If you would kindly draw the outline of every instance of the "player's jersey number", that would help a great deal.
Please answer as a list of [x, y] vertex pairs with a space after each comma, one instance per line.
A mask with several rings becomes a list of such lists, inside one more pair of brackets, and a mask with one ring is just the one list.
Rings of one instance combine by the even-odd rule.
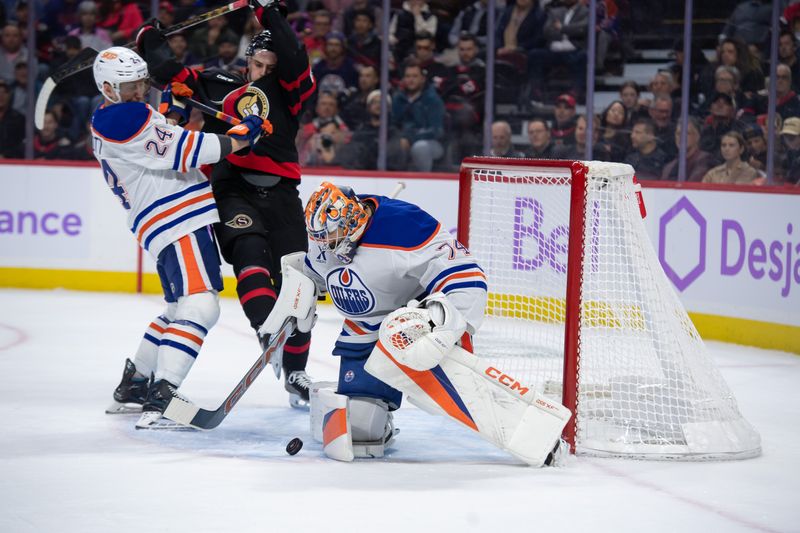
[[131, 208], [127, 192], [124, 187], [120, 182], [116, 174], [109, 165], [106, 160], [101, 160], [101, 167], [106, 181], [113, 194], [118, 197], [122, 205], [126, 210], [130, 210]]

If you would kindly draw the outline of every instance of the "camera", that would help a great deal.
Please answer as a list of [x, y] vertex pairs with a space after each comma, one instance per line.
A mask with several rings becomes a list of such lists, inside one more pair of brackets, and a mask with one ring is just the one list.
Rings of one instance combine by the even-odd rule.
[[334, 141], [332, 136], [328, 134], [322, 134], [321, 137], [321, 146], [326, 149], [328, 149], [332, 147], [334, 143]]

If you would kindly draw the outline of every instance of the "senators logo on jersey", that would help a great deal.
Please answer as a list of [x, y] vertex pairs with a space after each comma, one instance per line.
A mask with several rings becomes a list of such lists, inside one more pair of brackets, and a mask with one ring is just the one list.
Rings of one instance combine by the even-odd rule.
[[234, 103], [236, 114], [241, 117], [245, 117], [249, 115], [255, 115], [265, 119], [268, 117], [270, 109], [269, 101], [265, 93], [259, 88], [250, 85], [242, 94], [237, 97]]
[[349, 268], [344, 267], [332, 270], [328, 275], [326, 281], [328, 292], [335, 306], [347, 315], [353, 316], [364, 315], [375, 308], [375, 297], [359, 276]]

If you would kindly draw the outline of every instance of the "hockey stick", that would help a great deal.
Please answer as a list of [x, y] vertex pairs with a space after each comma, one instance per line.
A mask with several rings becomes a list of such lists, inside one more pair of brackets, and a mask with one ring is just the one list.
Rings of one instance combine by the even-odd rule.
[[399, 181], [396, 186], [393, 190], [388, 197], [392, 199], [394, 199], [404, 190], [406, 186], [405, 182], [401, 181]]
[[269, 346], [259, 357], [222, 404], [215, 410], [205, 410], [186, 400], [173, 396], [162, 415], [168, 419], [183, 425], [205, 430], [209, 430], [217, 427], [241, 398], [264, 368], [269, 364], [272, 357], [278, 357], [282, 355], [283, 346], [295, 329], [296, 319], [289, 316], [284, 322], [277, 334], [272, 336]]
[[[44, 119], [50, 97], [58, 84], [66, 78], [89, 68], [93, 66], [95, 58], [99, 52], [90, 48], [85, 48], [75, 57], [46, 79], [41, 89], [35, 105], [34, 122], [36, 127], [41, 130], [44, 125]], [[165, 35], [171, 35], [218, 17], [248, 6], [250, 0], [237, 0], [228, 4], [191, 18], [170, 27], [164, 31]], [[133, 41], [124, 45], [127, 48], [134, 48], [137, 42]]]

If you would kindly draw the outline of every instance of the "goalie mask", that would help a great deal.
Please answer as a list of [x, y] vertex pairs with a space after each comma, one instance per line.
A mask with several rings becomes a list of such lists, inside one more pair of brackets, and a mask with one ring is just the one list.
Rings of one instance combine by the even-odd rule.
[[[123, 96], [135, 92], [138, 84], [143, 83], [143, 95], [146, 95], [149, 85], [149, 74], [146, 62], [134, 51], [124, 47], [111, 47], [99, 53], [94, 62], [93, 67], [94, 78], [99, 92], [116, 104], [124, 100]], [[110, 85], [115, 98], [110, 98], [103, 90], [105, 82]]]
[[349, 186], [340, 188], [328, 182], [323, 182], [311, 196], [307, 204], [305, 212], [306, 228], [311, 239], [319, 245], [322, 250], [331, 251], [342, 263], [350, 263], [355, 254], [357, 246], [369, 220], [369, 213]]

